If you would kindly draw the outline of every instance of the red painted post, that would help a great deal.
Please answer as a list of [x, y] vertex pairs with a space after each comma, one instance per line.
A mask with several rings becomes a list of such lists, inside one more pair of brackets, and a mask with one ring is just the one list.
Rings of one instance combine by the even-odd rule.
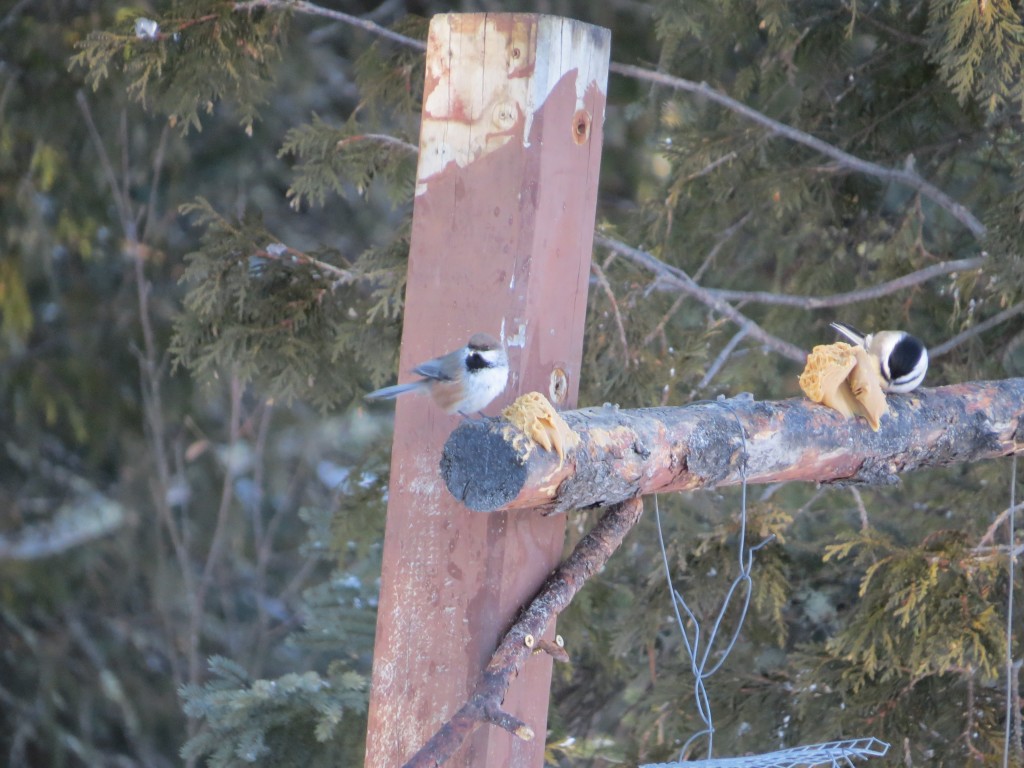
[[[577, 393], [595, 212], [610, 44], [609, 31], [573, 20], [528, 14], [448, 14], [431, 21], [399, 380], [406, 381], [413, 365], [463, 345], [472, 333], [482, 331], [505, 339], [512, 371], [506, 392], [486, 410], [491, 415], [520, 394], [534, 389], [548, 394], [553, 372], [565, 372], [562, 407], [573, 407]], [[565, 517], [543, 517], [532, 511], [486, 514], [467, 511], [446, 490], [438, 469], [442, 445], [460, 419], [444, 415], [427, 397], [400, 397], [397, 406], [365, 766], [400, 766], [462, 705], [518, 608], [534, 594], [562, 553]], [[542, 766], [552, 662], [538, 654], [511, 687], [503, 708], [535, 729], [536, 739], [526, 743], [491, 725], [480, 728], [449, 766]]]

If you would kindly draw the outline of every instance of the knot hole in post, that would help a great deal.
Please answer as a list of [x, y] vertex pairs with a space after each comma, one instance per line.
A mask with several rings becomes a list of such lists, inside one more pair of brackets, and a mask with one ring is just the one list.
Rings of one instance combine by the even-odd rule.
[[585, 110], [577, 110], [573, 116], [572, 123], [572, 132], [574, 142], [578, 145], [582, 145], [586, 143], [590, 137], [591, 123], [592, 119], [589, 113]]
[[549, 398], [553, 405], [558, 406], [562, 405], [567, 395], [568, 387], [568, 382], [567, 375], [561, 367], [557, 367], [551, 372], [549, 384]]

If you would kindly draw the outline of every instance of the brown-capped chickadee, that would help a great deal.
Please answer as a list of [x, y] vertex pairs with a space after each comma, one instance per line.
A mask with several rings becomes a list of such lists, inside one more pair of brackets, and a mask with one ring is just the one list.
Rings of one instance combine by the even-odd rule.
[[907, 393], [918, 387], [922, 382], [927, 371], [929, 362], [927, 350], [919, 339], [903, 331], [881, 331], [871, 334], [864, 334], [851, 326], [838, 322], [831, 322], [832, 327], [878, 359], [884, 381], [883, 390], [894, 393]]
[[382, 388], [365, 395], [366, 400], [391, 399], [408, 392], [427, 391], [438, 405], [448, 413], [458, 413], [464, 416], [481, 411], [504, 390], [508, 380], [509, 366], [506, 351], [498, 341], [486, 333], [477, 333], [472, 336], [466, 346], [416, 366], [414, 372], [423, 378], [416, 381]]

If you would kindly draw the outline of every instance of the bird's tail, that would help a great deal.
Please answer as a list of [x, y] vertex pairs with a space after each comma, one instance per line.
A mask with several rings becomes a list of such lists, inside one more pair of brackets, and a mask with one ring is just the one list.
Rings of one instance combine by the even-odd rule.
[[395, 385], [376, 390], [364, 395], [364, 399], [370, 400], [391, 399], [408, 392], [420, 390], [427, 385], [425, 381], [420, 380], [404, 384]]

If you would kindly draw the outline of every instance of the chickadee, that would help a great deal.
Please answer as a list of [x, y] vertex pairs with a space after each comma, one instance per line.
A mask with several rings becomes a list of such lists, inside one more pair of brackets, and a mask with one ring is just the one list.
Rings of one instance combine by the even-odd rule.
[[386, 387], [365, 395], [365, 399], [391, 399], [408, 392], [427, 391], [438, 405], [448, 413], [458, 413], [465, 416], [473, 412], [479, 412], [504, 390], [508, 379], [509, 367], [506, 351], [500, 343], [487, 333], [477, 333], [472, 336], [466, 346], [416, 366], [413, 372], [424, 378], [412, 382]]
[[915, 337], [903, 331], [881, 331], [866, 335], [851, 326], [837, 322], [831, 322], [832, 327], [878, 359], [884, 381], [883, 390], [894, 393], [906, 393], [912, 391], [922, 383], [928, 368], [928, 353], [923, 343]]

